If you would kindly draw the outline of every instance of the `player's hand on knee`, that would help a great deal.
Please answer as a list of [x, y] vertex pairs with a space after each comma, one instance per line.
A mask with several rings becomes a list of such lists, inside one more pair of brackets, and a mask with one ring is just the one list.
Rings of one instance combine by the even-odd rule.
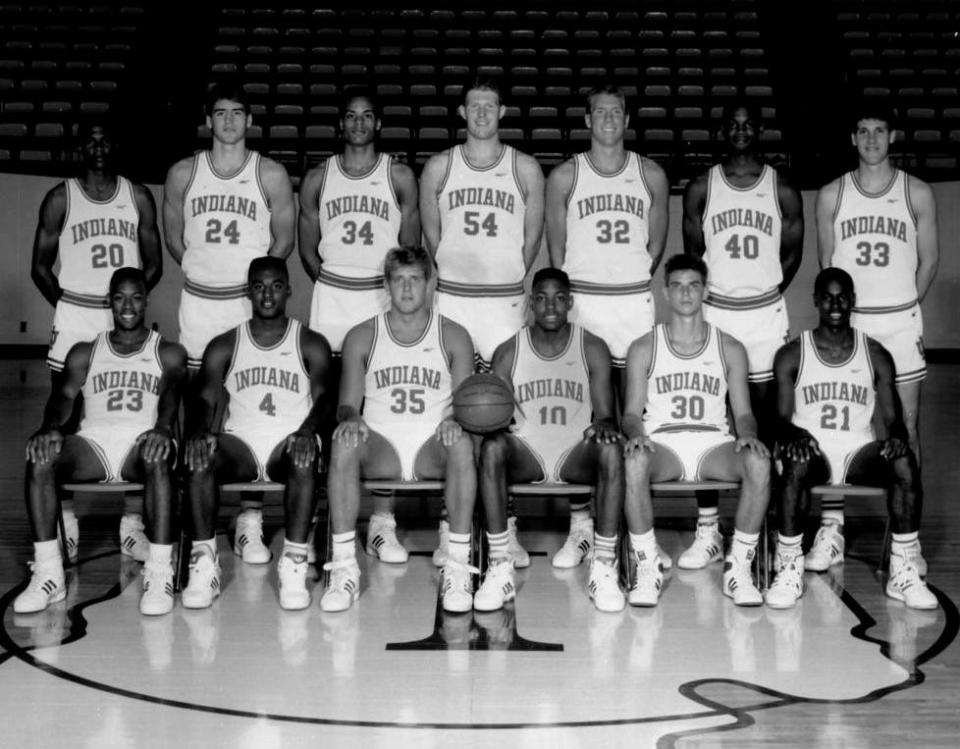
[[904, 441], [896, 437], [892, 437], [885, 440], [884, 441], [880, 451], [881, 456], [888, 461], [893, 461], [907, 454], [909, 450], [908, 444]]
[[341, 443], [346, 446], [354, 448], [367, 440], [369, 430], [365, 422], [360, 418], [350, 418], [339, 423], [335, 429], [332, 436], [333, 440]]
[[820, 456], [820, 451], [819, 446], [815, 438], [808, 434], [806, 434], [787, 443], [782, 447], [782, 452], [789, 461], [796, 463], [808, 462], [815, 455]]
[[766, 445], [755, 436], [745, 436], [737, 439], [734, 446], [735, 452], [739, 453], [744, 449], [748, 449], [752, 451], [760, 457], [769, 458], [770, 453]]
[[594, 420], [584, 431], [583, 436], [584, 442], [592, 442], [598, 444], [611, 444], [619, 442], [622, 436], [616, 426], [608, 421], [604, 420]]
[[316, 458], [317, 450], [317, 443], [315, 433], [308, 429], [301, 429], [287, 436], [285, 444], [285, 450], [288, 454], [294, 466], [298, 468], [305, 468], [311, 466]]
[[640, 435], [626, 441], [624, 445], [624, 457], [629, 457], [633, 455], [638, 455], [646, 451], [651, 453], [656, 452], [653, 443], [647, 435]]
[[45, 463], [51, 461], [60, 453], [63, 442], [63, 436], [58, 429], [46, 431], [38, 431], [28, 439], [26, 449], [27, 460], [34, 463]]
[[189, 471], [196, 471], [205, 470], [208, 466], [211, 458], [217, 447], [217, 436], [208, 432], [204, 432], [188, 440], [185, 451], [185, 462]]
[[459, 423], [452, 418], [447, 418], [440, 422], [436, 430], [436, 436], [443, 446], [449, 448], [459, 441], [463, 434], [463, 430]]
[[144, 462], [158, 462], [167, 460], [172, 449], [172, 435], [167, 427], [155, 427], [137, 437], [137, 442], [140, 446], [141, 455]]

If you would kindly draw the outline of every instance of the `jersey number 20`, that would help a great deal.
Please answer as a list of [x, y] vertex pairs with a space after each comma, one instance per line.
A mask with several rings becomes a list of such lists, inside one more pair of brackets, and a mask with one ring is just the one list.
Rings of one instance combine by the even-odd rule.
[[91, 247], [92, 258], [91, 256], [92, 267], [97, 268], [101, 268], [112, 267], [117, 268], [123, 266], [124, 250], [123, 246], [119, 244], [112, 244], [108, 246], [101, 244], [96, 244]]

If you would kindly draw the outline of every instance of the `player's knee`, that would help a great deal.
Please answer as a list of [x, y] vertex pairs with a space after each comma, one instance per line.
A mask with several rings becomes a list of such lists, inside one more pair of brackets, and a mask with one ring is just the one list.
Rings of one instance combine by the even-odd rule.
[[891, 471], [893, 476], [893, 480], [900, 486], [904, 488], [912, 488], [918, 483], [919, 475], [919, 470], [912, 452], [908, 452], [891, 462]]
[[493, 435], [488, 435], [484, 438], [480, 448], [480, 463], [482, 468], [489, 469], [500, 467], [505, 463], [508, 453], [508, 446], [506, 438], [501, 432]]
[[770, 479], [771, 467], [769, 456], [760, 455], [757, 451], [750, 449], [743, 450], [745, 477], [749, 480], [755, 483], [762, 484], [768, 483]]
[[606, 443], [599, 446], [598, 457], [598, 465], [601, 471], [606, 475], [616, 475], [623, 472], [624, 468], [624, 461], [622, 447], [619, 443]]
[[56, 471], [56, 457], [52, 460], [43, 462], [36, 462], [28, 460], [26, 464], [26, 475], [29, 481], [40, 481], [48, 477]]
[[359, 447], [347, 445], [339, 441], [333, 441], [329, 460], [330, 462], [330, 472], [339, 474], [355, 472], [359, 473]]
[[626, 456], [623, 460], [624, 472], [627, 482], [636, 483], [648, 482], [649, 478], [651, 461], [651, 455], [646, 451], [638, 451]]
[[475, 468], [473, 442], [468, 434], [464, 432], [457, 441], [451, 445], [446, 447], [447, 455], [447, 460], [462, 469], [468, 467]]
[[162, 459], [151, 461], [144, 461], [141, 456], [140, 464], [141, 463], [143, 472], [148, 479], [162, 478], [168, 476], [171, 472], [169, 461]]

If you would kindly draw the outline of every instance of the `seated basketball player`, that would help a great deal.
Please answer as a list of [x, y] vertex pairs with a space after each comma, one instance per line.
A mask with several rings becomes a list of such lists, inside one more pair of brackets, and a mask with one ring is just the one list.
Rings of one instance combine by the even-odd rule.
[[[662, 567], [654, 535], [650, 482], [720, 480], [741, 482], [741, 494], [736, 514], [734, 538], [725, 563], [722, 591], [738, 605], [761, 605], [764, 601], [751, 576], [751, 566], [769, 499], [770, 453], [757, 437], [757, 423], [751, 410], [747, 378], [747, 357], [743, 346], [737, 340], [704, 321], [702, 307], [707, 276], [706, 263], [692, 255], [675, 255], [666, 262], [664, 294], [670, 311], [668, 320], [631, 344], [627, 360], [627, 390], [622, 426], [628, 440], [625, 446], [626, 516], [637, 572], [627, 600], [634, 606], [656, 606], [662, 585]], [[728, 401], [734, 422], [732, 433], [727, 420]]]
[[617, 582], [616, 537], [623, 499], [622, 448], [614, 414], [610, 351], [604, 341], [566, 318], [574, 303], [567, 274], [553, 267], [538, 270], [532, 282], [530, 301], [534, 322], [497, 347], [492, 360], [493, 372], [511, 384], [517, 400], [516, 426], [510, 432], [502, 431], [485, 436], [481, 448], [480, 489], [486, 515], [490, 565], [474, 600], [474, 608], [481, 611], [496, 610], [516, 596], [514, 564], [509, 554], [506, 510], [508, 482], [555, 482], [596, 483], [598, 527], [590, 541], [594, 546], [588, 589], [598, 609], [613, 612], [624, 608], [624, 597]]
[[[267, 256], [251, 261], [248, 274], [248, 293], [254, 316], [245, 323], [212, 339], [205, 349], [198, 378], [196, 430], [186, 441], [187, 497], [192, 513], [194, 539], [191, 550], [189, 581], [181, 596], [185, 608], [207, 608], [220, 593], [220, 568], [214, 532], [219, 503], [219, 483], [272, 480], [284, 483], [285, 540], [278, 564], [280, 606], [285, 609], [302, 609], [309, 606], [310, 594], [306, 586], [308, 538], [315, 500], [315, 486], [319, 458], [318, 431], [327, 403], [325, 384], [331, 353], [325, 338], [285, 314], [291, 291], [285, 260]], [[218, 403], [225, 396], [228, 405], [222, 433], [214, 433]]]
[[451, 416], [452, 391], [474, 371], [474, 349], [465, 328], [432, 310], [432, 296], [435, 283], [432, 260], [423, 248], [405, 246], [389, 250], [384, 263], [385, 283], [390, 300], [389, 310], [350, 329], [344, 342], [337, 426], [334, 432], [328, 486], [333, 536], [333, 560], [325, 566], [333, 573], [320, 604], [325, 611], [346, 611], [358, 597], [360, 570], [355, 557], [355, 535], [362, 479], [445, 479], [444, 497], [450, 522], [449, 553], [443, 567], [443, 609], [455, 612], [469, 611], [473, 604], [471, 573], [477, 570], [468, 566], [471, 522], [476, 494], [476, 472], [471, 439]]
[[[109, 297], [113, 318], [113, 330], [99, 334], [94, 341], [74, 344], [67, 355], [62, 379], [45, 406], [43, 425], [27, 442], [26, 499], [36, 555], [31, 578], [26, 590], [14, 600], [15, 613], [38, 612], [66, 596], [63, 563], [57, 535], [57, 484], [67, 482], [96, 482], [135, 481], [144, 483], [144, 509], [149, 545], [140, 604], [142, 614], [163, 615], [173, 608], [173, 573], [171, 563], [171, 468], [176, 452], [172, 439], [186, 373], [186, 351], [178, 344], [166, 341], [146, 326], [147, 286], [144, 271], [129, 267], [115, 271], [109, 283]], [[83, 394], [83, 415], [77, 434], [63, 435], [60, 427], [70, 418], [77, 396]]]
[[[780, 348], [775, 359], [776, 402], [778, 411], [777, 440], [782, 468], [782, 490], [778, 506], [780, 524], [776, 560], [776, 578], [765, 596], [769, 607], [790, 608], [803, 594], [804, 558], [801, 545], [804, 522], [809, 511], [811, 486], [825, 483], [879, 486], [888, 488], [888, 510], [893, 534], [886, 595], [916, 609], [935, 609], [938, 601], [921, 578], [925, 571], [920, 555], [918, 536], [922, 495], [917, 462], [907, 443], [909, 438], [895, 384], [895, 368], [889, 352], [878, 342], [849, 325], [856, 298], [852, 279], [845, 270], [829, 267], [818, 274], [814, 287], [814, 301], [819, 314], [819, 326]], [[837, 545], [842, 560], [843, 546], [842, 526], [821, 526], [817, 542]], [[884, 426], [887, 438], [878, 440], [871, 421], [876, 411]]]

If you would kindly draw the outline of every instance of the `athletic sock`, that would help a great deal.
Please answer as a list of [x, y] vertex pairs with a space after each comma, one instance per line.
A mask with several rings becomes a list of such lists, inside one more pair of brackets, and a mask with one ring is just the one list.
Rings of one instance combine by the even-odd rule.
[[488, 532], [486, 533], [489, 549], [488, 557], [491, 563], [509, 558], [508, 543], [509, 545], [509, 531], [505, 531], [501, 533], [493, 534]]
[[570, 528], [587, 526], [591, 523], [590, 505], [589, 501], [584, 503], [570, 503]]
[[202, 549], [206, 550], [210, 555], [216, 558], [216, 538], [209, 538], [211, 539], [195, 540], [192, 542], [191, 551], [196, 551]]
[[149, 557], [148, 561], [153, 564], [160, 565], [165, 564], [169, 565], [172, 559], [172, 544], [158, 544], [151, 542], [149, 544]]
[[647, 558], [652, 558], [655, 552], [656, 546], [656, 540], [654, 531], [652, 528], [646, 532], [641, 534], [630, 533], [629, 535], [632, 548], [635, 552], [643, 552]]
[[710, 506], [708, 507], [698, 507], [698, 524], [711, 525], [716, 525], [719, 521], [718, 506]]
[[904, 556], [907, 549], [916, 545], [919, 539], [919, 532], [915, 531], [908, 533], [895, 533], [891, 534], [891, 553], [896, 554], [900, 556]]
[[608, 537], [595, 533], [594, 536], [594, 555], [596, 559], [611, 563], [615, 562], [616, 558], [616, 548], [617, 538], [616, 534], [612, 536]]
[[802, 544], [803, 534], [788, 537], [778, 533], [777, 550], [777, 555], [792, 556], [798, 556], [802, 554]]
[[48, 541], [34, 542], [34, 559], [37, 564], [42, 564], [46, 562], [62, 562], [60, 544], [58, 540], [54, 539]]
[[759, 540], [759, 533], [747, 533], [735, 528], [730, 555], [735, 562], [741, 564], [749, 564], [752, 560], [752, 556], [751, 552], [754, 551]]
[[449, 538], [449, 556], [451, 560], [465, 564], [469, 562], [471, 533], [455, 533], [451, 532]]
[[308, 554], [309, 545], [306, 543], [296, 543], [291, 541], [285, 537], [283, 545], [282, 556], [288, 554], [288, 553], [296, 557], [301, 557], [305, 560]]
[[332, 534], [333, 550], [333, 559], [336, 560], [356, 558], [355, 542], [356, 536], [356, 531], [350, 531], [345, 533], [336, 533]]

